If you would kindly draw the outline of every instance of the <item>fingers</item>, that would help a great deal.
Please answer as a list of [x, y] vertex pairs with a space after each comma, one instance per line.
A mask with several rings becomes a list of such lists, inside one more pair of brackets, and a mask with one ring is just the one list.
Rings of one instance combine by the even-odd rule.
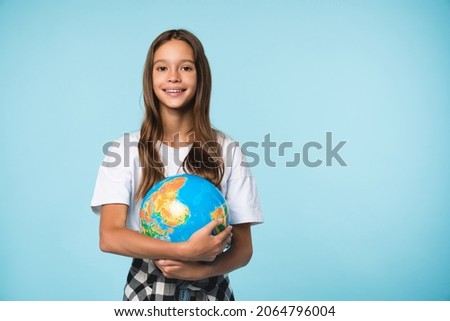
[[180, 262], [175, 261], [173, 260], [163, 259], [159, 259], [157, 260], [153, 260], [154, 263], [156, 267], [160, 269], [160, 270], [166, 278], [171, 278], [171, 271], [175, 268], [180, 266]]
[[216, 219], [207, 224], [200, 230], [194, 233], [184, 245], [189, 254], [186, 255], [186, 261], [204, 261], [211, 262], [215, 260], [216, 256], [222, 253], [231, 239], [232, 235], [231, 231], [233, 226], [228, 226], [221, 232], [215, 235], [213, 232], [219, 225], [223, 224], [223, 219]]
[[232, 242], [232, 233], [229, 233], [228, 237], [222, 242], [222, 252], [224, 252], [228, 250], [231, 246]]
[[214, 236], [213, 236], [217, 245], [217, 252], [215, 252], [215, 256], [210, 258], [209, 262], [211, 262], [215, 260], [216, 256], [224, 252], [230, 248], [231, 243], [233, 235], [231, 231], [232, 231], [232, 226], [228, 226], [228, 227], [218, 234]]
[[[216, 241], [220, 244], [220, 252], [216, 254], [218, 254], [222, 253], [230, 247], [231, 241], [233, 235], [231, 231], [232, 231], [232, 227], [231, 225], [226, 227], [223, 231], [214, 236], [215, 239], [216, 237]], [[222, 220], [218, 218], [218, 223], [220, 226]], [[214, 257], [212, 260], [216, 259]]]
[[155, 265], [160, 266], [158, 267], [163, 267], [178, 266], [181, 264], [177, 261], [166, 259], [157, 259], [159, 260], [154, 260]]
[[170, 277], [168, 269], [168, 265], [166, 265], [166, 264], [168, 260], [160, 259], [156, 260], [153, 260], [154, 263], [157, 268], [162, 272], [164, 276], [168, 278]]
[[221, 232], [215, 236], [215, 237], [219, 239], [221, 243], [225, 243], [231, 239], [232, 237], [232, 226], [228, 226]]
[[208, 234], [212, 234], [222, 223], [223, 225], [223, 219], [216, 219], [207, 224], [204, 228], [208, 233]]

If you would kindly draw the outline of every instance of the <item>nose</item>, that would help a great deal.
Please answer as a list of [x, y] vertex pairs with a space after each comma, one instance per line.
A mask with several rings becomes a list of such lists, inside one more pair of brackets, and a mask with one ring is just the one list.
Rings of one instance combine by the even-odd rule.
[[168, 75], [168, 82], [175, 83], [177, 83], [181, 81], [180, 76], [178, 70], [174, 69], [175, 70], [170, 71]]

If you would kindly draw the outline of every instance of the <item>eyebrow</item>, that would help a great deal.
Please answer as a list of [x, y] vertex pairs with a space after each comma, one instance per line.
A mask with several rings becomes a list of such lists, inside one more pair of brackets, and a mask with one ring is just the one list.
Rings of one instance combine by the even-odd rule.
[[[159, 59], [159, 60], [154, 61], [153, 65], [154, 63], [154, 65], [158, 63], [167, 63], [167, 60], [163, 59]], [[178, 63], [184, 63], [188, 62], [194, 64], [195, 64], [195, 62], [189, 59], [185, 59], [183, 60], [182, 60]]]

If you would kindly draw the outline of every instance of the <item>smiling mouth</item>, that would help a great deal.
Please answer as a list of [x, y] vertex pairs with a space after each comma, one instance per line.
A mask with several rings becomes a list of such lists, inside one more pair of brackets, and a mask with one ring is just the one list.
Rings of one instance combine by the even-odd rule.
[[187, 89], [164, 89], [163, 91], [167, 93], [170, 93], [175, 94], [184, 92]]

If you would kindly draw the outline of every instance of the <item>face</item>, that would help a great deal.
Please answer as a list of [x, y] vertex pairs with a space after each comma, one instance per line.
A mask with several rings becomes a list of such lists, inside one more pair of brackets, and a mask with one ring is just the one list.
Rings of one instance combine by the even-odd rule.
[[170, 40], [163, 44], [155, 51], [154, 58], [153, 73], [152, 71], [153, 89], [155, 94], [160, 103], [160, 108], [179, 109], [187, 106], [195, 95], [197, 83], [197, 76], [194, 59], [194, 53], [192, 48], [186, 42], [178, 40]]

